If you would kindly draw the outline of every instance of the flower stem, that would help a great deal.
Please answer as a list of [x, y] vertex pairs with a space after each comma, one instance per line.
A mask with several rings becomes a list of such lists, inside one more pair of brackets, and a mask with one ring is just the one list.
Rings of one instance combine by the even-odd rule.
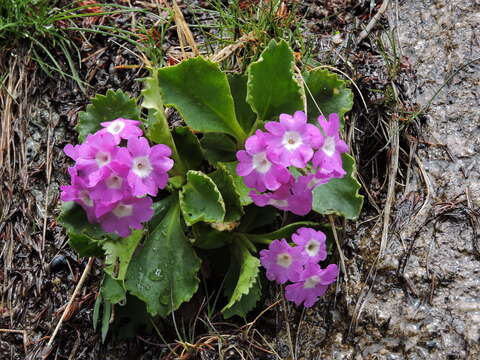
[[257, 251], [257, 250], [253, 242], [244, 234], [238, 233], [237, 236], [240, 240], [245, 246], [247, 248], [253, 253], [256, 253]]
[[242, 234], [242, 235], [245, 239], [251, 243], [266, 245], [271, 245], [269, 244], [273, 241], [271, 240], [261, 236], [262, 235], [253, 235], [249, 234], [249, 235]]

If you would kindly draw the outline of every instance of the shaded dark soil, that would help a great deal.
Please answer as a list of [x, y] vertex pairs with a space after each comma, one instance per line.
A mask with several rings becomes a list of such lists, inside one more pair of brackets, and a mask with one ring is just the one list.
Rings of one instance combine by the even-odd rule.
[[[478, 5], [468, 0], [456, 6], [440, 1], [406, 1], [392, 4], [371, 35], [360, 44], [355, 43], [359, 32], [378, 10], [380, 5], [369, 1], [312, 1], [300, 1], [299, 12], [306, 15], [305, 37], [311, 39], [313, 58], [324, 64], [330, 64], [349, 74], [360, 88], [368, 106], [367, 114], [357, 92], [355, 107], [349, 117], [348, 139], [357, 158], [360, 178], [365, 186], [366, 206], [358, 222], [347, 223], [343, 237], [343, 250], [347, 258], [347, 274], [319, 305], [302, 313], [288, 304], [288, 336], [283, 306], [277, 305], [260, 319], [258, 329], [284, 360], [290, 357], [290, 337], [298, 359], [474, 359], [480, 356], [480, 264], [477, 239], [480, 197], [479, 162], [480, 138], [478, 61], [462, 69], [433, 102], [426, 116], [413, 118], [411, 114], [426, 104], [437, 89], [462, 65], [478, 57]], [[69, 164], [62, 151], [65, 144], [77, 142], [73, 129], [79, 111], [84, 110], [92, 95], [111, 89], [121, 89], [133, 96], [139, 96], [141, 83], [135, 80], [148, 74], [144, 68], [128, 69], [117, 66], [139, 64], [130, 45], [93, 35], [89, 39], [92, 47], [85, 51], [80, 78], [89, 79], [87, 94], [83, 94], [73, 82], [43, 76], [32, 62], [24, 63], [27, 54], [22, 46], [2, 53], [13, 84], [5, 83], [14, 100], [2, 103], [2, 139], [6, 139], [8, 147], [3, 148], [0, 190], [0, 329], [26, 330], [26, 339], [19, 333], [0, 333], [0, 359], [38, 359], [41, 355], [87, 263], [70, 250], [64, 231], [57, 224], [59, 186], [67, 183], [66, 169]], [[92, 310], [102, 273], [101, 263], [97, 260], [70, 317], [63, 325], [50, 352], [49, 359], [165, 359], [169, 350], [157, 335], [142, 335], [127, 341], [108, 340], [105, 346], [92, 326]], [[224, 325], [220, 330], [226, 334], [222, 353], [225, 359], [241, 359], [237, 349], [249, 348], [248, 338]], [[222, 358], [217, 349], [206, 349], [192, 358], [207, 359]], [[247, 352], [259, 359], [277, 358], [251, 346]], [[172, 29], [163, 47], [176, 50], [176, 35]], [[264, 308], [278, 298], [277, 289], [270, 289]], [[168, 341], [174, 341], [174, 331], [166, 324], [162, 330]], [[114, 19], [119, 26], [128, 26], [130, 18]], [[390, 222], [385, 224], [384, 210], [391, 208]], [[397, 173], [392, 170], [396, 151], [399, 159]], [[188, 9], [184, 6], [187, 22], [192, 22]], [[389, 181], [394, 176], [392, 190], [388, 196]], [[395, 51], [387, 36], [396, 39]]]

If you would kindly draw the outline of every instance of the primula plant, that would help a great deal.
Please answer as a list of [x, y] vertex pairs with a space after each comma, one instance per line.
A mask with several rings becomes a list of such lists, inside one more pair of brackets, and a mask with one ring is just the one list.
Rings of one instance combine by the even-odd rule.
[[[338, 267], [327, 260], [327, 235], [333, 231], [322, 222], [323, 216], [333, 214], [355, 220], [361, 209], [363, 197], [357, 193], [360, 187], [355, 178], [355, 164], [342, 137], [345, 113], [352, 108], [352, 93], [336, 75], [324, 69], [303, 72], [302, 78], [294, 74], [294, 55], [284, 41], [271, 41], [258, 60], [250, 65], [245, 74], [226, 74], [215, 64], [201, 57], [186, 60], [175, 66], [151, 70], [151, 77], [145, 79], [141, 107], [121, 91], [108, 91], [105, 96], [97, 95], [85, 111], [79, 115], [78, 130], [80, 145], [66, 145], [65, 152], [74, 162], [69, 169], [72, 184], [62, 187], [61, 197], [64, 202], [60, 220], [67, 230], [71, 246], [82, 256], [104, 257], [105, 276], [93, 315], [98, 320], [99, 308], [103, 305], [103, 325], [107, 325], [113, 305], [127, 306], [127, 293], [143, 301], [150, 315], [165, 317], [191, 299], [198, 290], [201, 277], [214, 282], [225, 297], [221, 311], [225, 319], [235, 315], [244, 316], [258, 304], [265, 284], [264, 278], [285, 285], [285, 297], [297, 305], [312, 307], [338, 277]], [[182, 119], [184, 126], [171, 126], [165, 115], [165, 107], [173, 107]]]

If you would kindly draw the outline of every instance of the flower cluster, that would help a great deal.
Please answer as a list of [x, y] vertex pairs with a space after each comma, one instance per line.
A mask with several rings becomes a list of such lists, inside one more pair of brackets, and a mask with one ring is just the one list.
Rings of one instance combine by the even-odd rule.
[[[237, 152], [237, 173], [244, 178], [244, 182], [247, 186], [256, 190], [249, 193], [256, 206], [272, 205], [282, 210], [290, 211], [298, 215], [305, 215], [311, 210], [312, 202], [312, 191], [316, 186], [327, 183], [330, 179], [343, 177], [345, 172], [342, 166], [341, 154], [349, 151], [346, 143], [339, 138], [340, 122], [338, 114], [330, 114], [328, 121], [321, 115], [318, 120], [321, 130], [316, 126], [307, 123], [307, 118], [304, 112], [298, 110], [293, 116], [286, 114], [281, 114], [278, 121], [270, 121], [265, 124], [266, 133], [260, 130], [246, 140], [245, 149]], [[290, 173], [289, 168], [298, 168], [303, 175], [295, 177]]]
[[[169, 158], [171, 151], [168, 146], [161, 144], [150, 147], [141, 130], [137, 121], [119, 118], [113, 121], [100, 123], [104, 128], [88, 136], [84, 143], [74, 146], [70, 144], [64, 148], [64, 152], [75, 161], [75, 165], [68, 169], [71, 179], [71, 185], [62, 186], [61, 200], [66, 201], [74, 201], [84, 208], [90, 223], [100, 223], [103, 230], [125, 237], [131, 235], [131, 228], [141, 229], [141, 223], [149, 220], [153, 216], [152, 199], [146, 195], [156, 196], [159, 189], [163, 189], [168, 181], [168, 171], [173, 167], [173, 160]], [[121, 146], [122, 138], [127, 147]]]
[[266, 275], [269, 280], [282, 284], [288, 281], [293, 283], [285, 287], [285, 296], [287, 300], [292, 301], [298, 306], [303, 302], [305, 307], [310, 307], [314, 305], [320, 296], [326, 292], [328, 285], [334, 282], [338, 275], [338, 266], [334, 264], [329, 265], [323, 270], [317, 262], [325, 260], [327, 256], [326, 245], [326, 237], [324, 233], [310, 228], [303, 227], [298, 229], [296, 233], [292, 235], [292, 239], [296, 246], [290, 246], [285, 239], [275, 240], [270, 244], [269, 248], [260, 252], [260, 259], [261, 263], [266, 270]]

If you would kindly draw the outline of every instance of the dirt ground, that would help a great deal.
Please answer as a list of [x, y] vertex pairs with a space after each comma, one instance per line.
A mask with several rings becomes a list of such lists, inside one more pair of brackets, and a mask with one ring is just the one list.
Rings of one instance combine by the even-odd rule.
[[[377, 23], [374, 37], [393, 37], [400, 61], [397, 76], [393, 77], [375, 39], [356, 46], [350, 44], [380, 7], [360, 11], [348, 1], [301, 1], [301, 11], [308, 10], [305, 34], [314, 35], [315, 58], [336, 66], [353, 75], [366, 99], [370, 112], [365, 114], [358, 96], [350, 118], [352, 126], [349, 136], [359, 162], [359, 173], [364, 182], [367, 203], [360, 219], [347, 224], [343, 239], [347, 274], [318, 306], [303, 312], [289, 306], [288, 327], [281, 310], [273, 309], [259, 326], [282, 360], [291, 358], [290, 338], [298, 359], [480, 359], [480, 246], [478, 242], [480, 194], [480, 61], [480, 4], [474, 0], [457, 1], [421, 0], [390, 1], [384, 18]], [[68, 164], [62, 150], [65, 145], [76, 141], [73, 130], [78, 112], [84, 109], [92, 94], [120, 88], [137, 97], [141, 84], [134, 80], [147, 74], [145, 69], [119, 70], [114, 67], [139, 62], [127, 48], [99, 41], [96, 47], [106, 49], [85, 62], [82, 74], [93, 86], [85, 96], [73, 83], [45, 77], [37, 72], [32, 64], [21, 64], [24, 55], [21, 49], [10, 51], [11, 80], [1, 91], [9, 91], [12, 96], [2, 96], [2, 113], [0, 175], [0, 328], [25, 332], [0, 333], [0, 359], [39, 359], [86, 264], [86, 259], [79, 259], [69, 248], [65, 234], [55, 221], [58, 210], [59, 186], [68, 182], [66, 171]], [[71, 317], [64, 323], [47, 359], [159, 359], [169, 351], [157, 336], [143, 336], [124, 342], [109, 341], [105, 346], [92, 327], [92, 310], [101, 277], [101, 263], [97, 261], [76, 303]], [[391, 89], [403, 101], [395, 105], [369, 91], [372, 87], [379, 90]], [[199, 354], [198, 359], [238, 359], [237, 355]], [[420, 109], [428, 110], [407, 125], [409, 112]], [[258, 355], [259, 359], [279, 359], [273, 355]], [[331, 26], [339, 30], [340, 38], [333, 36]], [[266, 304], [276, 295], [273, 288]], [[394, 49], [391, 43], [386, 50], [391, 54]]]

